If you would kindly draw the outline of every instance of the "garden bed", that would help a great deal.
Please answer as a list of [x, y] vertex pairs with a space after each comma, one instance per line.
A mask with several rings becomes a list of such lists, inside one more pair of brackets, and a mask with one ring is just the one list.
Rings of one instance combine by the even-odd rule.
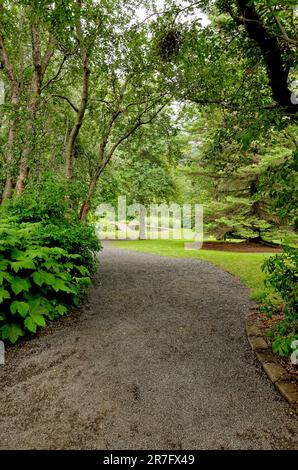
[[[266, 314], [262, 312], [258, 312], [253, 316], [254, 320], [254, 323], [261, 332], [264, 338], [270, 347], [267, 334], [270, 329], [274, 327], [277, 323], [283, 319], [283, 315], [279, 314], [273, 315], [270, 319]], [[290, 357], [282, 357], [274, 353], [274, 357], [277, 361], [287, 372], [290, 376], [290, 380], [298, 386], [298, 366], [291, 363]]]
[[202, 248], [208, 250], [216, 250], [223, 251], [240, 252], [265, 253], [269, 252], [276, 253], [283, 251], [280, 247], [275, 245], [269, 245], [253, 243], [241, 242], [237, 243], [229, 242], [204, 242]]

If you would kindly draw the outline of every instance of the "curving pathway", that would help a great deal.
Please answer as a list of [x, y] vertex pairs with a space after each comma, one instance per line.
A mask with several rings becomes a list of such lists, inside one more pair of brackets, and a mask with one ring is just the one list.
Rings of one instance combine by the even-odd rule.
[[247, 290], [235, 278], [205, 262], [193, 259], [176, 259], [106, 248], [101, 255], [100, 269], [87, 303], [71, 316], [56, 323], [36, 338], [8, 351], [6, 365], [0, 367], [0, 449], [7, 449], [234, 449], [298, 449], [297, 417], [292, 414], [289, 406], [277, 393], [255, 360], [244, 333], [244, 319], [250, 308]]

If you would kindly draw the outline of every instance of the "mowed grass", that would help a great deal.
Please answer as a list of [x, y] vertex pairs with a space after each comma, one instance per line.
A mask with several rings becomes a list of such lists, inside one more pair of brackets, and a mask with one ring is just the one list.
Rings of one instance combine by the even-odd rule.
[[263, 296], [270, 296], [271, 292], [264, 286], [265, 275], [262, 270], [261, 267], [265, 259], [273, 255], [270, 253], [243, 253], [227, 252], [211, 250], [185, 250], [183, 240], [138, 240], [134, 241], [117, 241], [113, 242], [114, 246], [119, 248], [166, 256], [188, 258], [195, 258], [207, 261], [240, 279], [251, 291], [251, 297], [255, 300], [260, 301]]

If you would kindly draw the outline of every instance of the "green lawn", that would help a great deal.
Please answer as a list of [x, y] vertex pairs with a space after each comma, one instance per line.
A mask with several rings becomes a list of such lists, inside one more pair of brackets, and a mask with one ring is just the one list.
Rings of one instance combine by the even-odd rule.
[[251, 289], [251, 295], [253, 299], [258, 300], [264, 295], [265, 290], [263, 282], [265, 276], [261, 269], [262, 262], [272, 254], [265, 253], [243, 253], [227, 252], [208, 250], [184, 250], [184, 240], [138, 240], [134, 241], [115, 241], [114, 245], [118, 247], [131, 250], [157, 254], [163, 256], [194, 258], [205, 260], [222, 269], [230, 273], [241, 280], [245, 285]]

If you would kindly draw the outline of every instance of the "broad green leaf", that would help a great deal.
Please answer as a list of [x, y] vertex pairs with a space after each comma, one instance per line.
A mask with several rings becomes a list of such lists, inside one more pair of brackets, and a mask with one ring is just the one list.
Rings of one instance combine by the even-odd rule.
[[15, 260], [19, 260], [23, 259], [25, 255], [24, 251], [20, 250], [16, 248], [13, 248], [11, 251], [11, 259]]
[[32, 276], [35, 283], [36, 284], [41, 287], [44, 282], [42, 275], [40, 272], [41, 271], [35, 271]]
[[42, 286], [43, 284], [50, 285], [54, 285], [55, 281], [56, 283], [56, 278], [54, 274], [39, 270], [40, 271], [35, 271], [32, 276], [34, 281], [38, 286]]
[[36, 325], [43, 327], [47, 326], [44, 318], [40, 313], [31, 313], [30, 311], [30, 316]]
[[12, 314], [14, 314], [17, 312], [23, 317], [25, 317], [29, 310], [29, 306], [28, 303], [20, 301], [15, 301], [11, 304], [10, 309]]
[[40, 315], [46, 315], [48, 314], [50, 309], [50, 305], [48, 301], [41, 296], [38, 296], [34, 298], [29, 298], [28, 302], [29, 306], [29, 311], [31, 316]]
[[11, 274], [7, 273], [9, 272], [4, 271], [0, 271], [0, 284], [4, 284], [3, 283], [4, 278], [5, 280], [10, 281], [12, 278]]
[[[48, 261], [47, 261], [41, 265], [47, 269], [47, 270], [51, 270], [55, 272], [59, 272], [60, 271], [60, 267], [56, 260], [50, 260]], [[64, 266], [65, 268], [65, 265]]]
[[17, 277], [16, 277], [12, 279], [10, 283], [11, 288], [16, 295], [23, 291], [29, 291], [31, 284], [29, 280], [25, 278]]
[[18, 324], [14, 323], [12, 324], [7, 324], [2, 327], [1, 326], [2, 339], [9, 339], [12, 344], [15, 344], [19, 337], [24, 335], [24, 331], [22, 329]]
[[33, 247], [26, 250], [26, 256], [31, 259], [39, 258], [43, 259], [47, 259], [48, 257], [48, 253], [46, 247], [42, 247], [38, 246], [39, 247]]
[[76, 277], [74, 278], [77, 283], [82, 285], [86, 287], [89, 287], [91, 284], [91, 279], [88, 277], [84, 277], [80, 278]]
[[23, 260], [10, 262], [11, 268], [16, 272], [17, 272], [22, 269], [35, 269], [35, 265], [33, 261], [30, 259], [25, 259]]
[[9, 261], [5, 259], [0, 259], [0, 270], [2, 271], [6, 270], [7, 266], [9, 265]]
[[67, 312], [67, 308], [64, 305], [60, 304], [56, 307], [56, 311], [60, 314], [58, 315], [63, 315]]
[[10, 294], [7, 290], [2, 287], [0, 287], [0, 303], [2, 303], [4, 299], [6, 299], [10, 298]]
[[61, 279], [55, 279], [55, 282], [52, 284], [53, 288], [56, 292], [61, 291], [63, 291], [69, 293], [76, 293], [76, 291], [75, 289], [70, 287]]
[[25, 318], [24, 325], [30, 332], [35, 333], [36, 333], [37, 327], [37, 325], [30, 316], [28, 316]]
[[89, 274], [89, 273], [88, 269], [84, 266], [79, 265], [81, 266], [76, 266], [76, 269], [83, 275]]

